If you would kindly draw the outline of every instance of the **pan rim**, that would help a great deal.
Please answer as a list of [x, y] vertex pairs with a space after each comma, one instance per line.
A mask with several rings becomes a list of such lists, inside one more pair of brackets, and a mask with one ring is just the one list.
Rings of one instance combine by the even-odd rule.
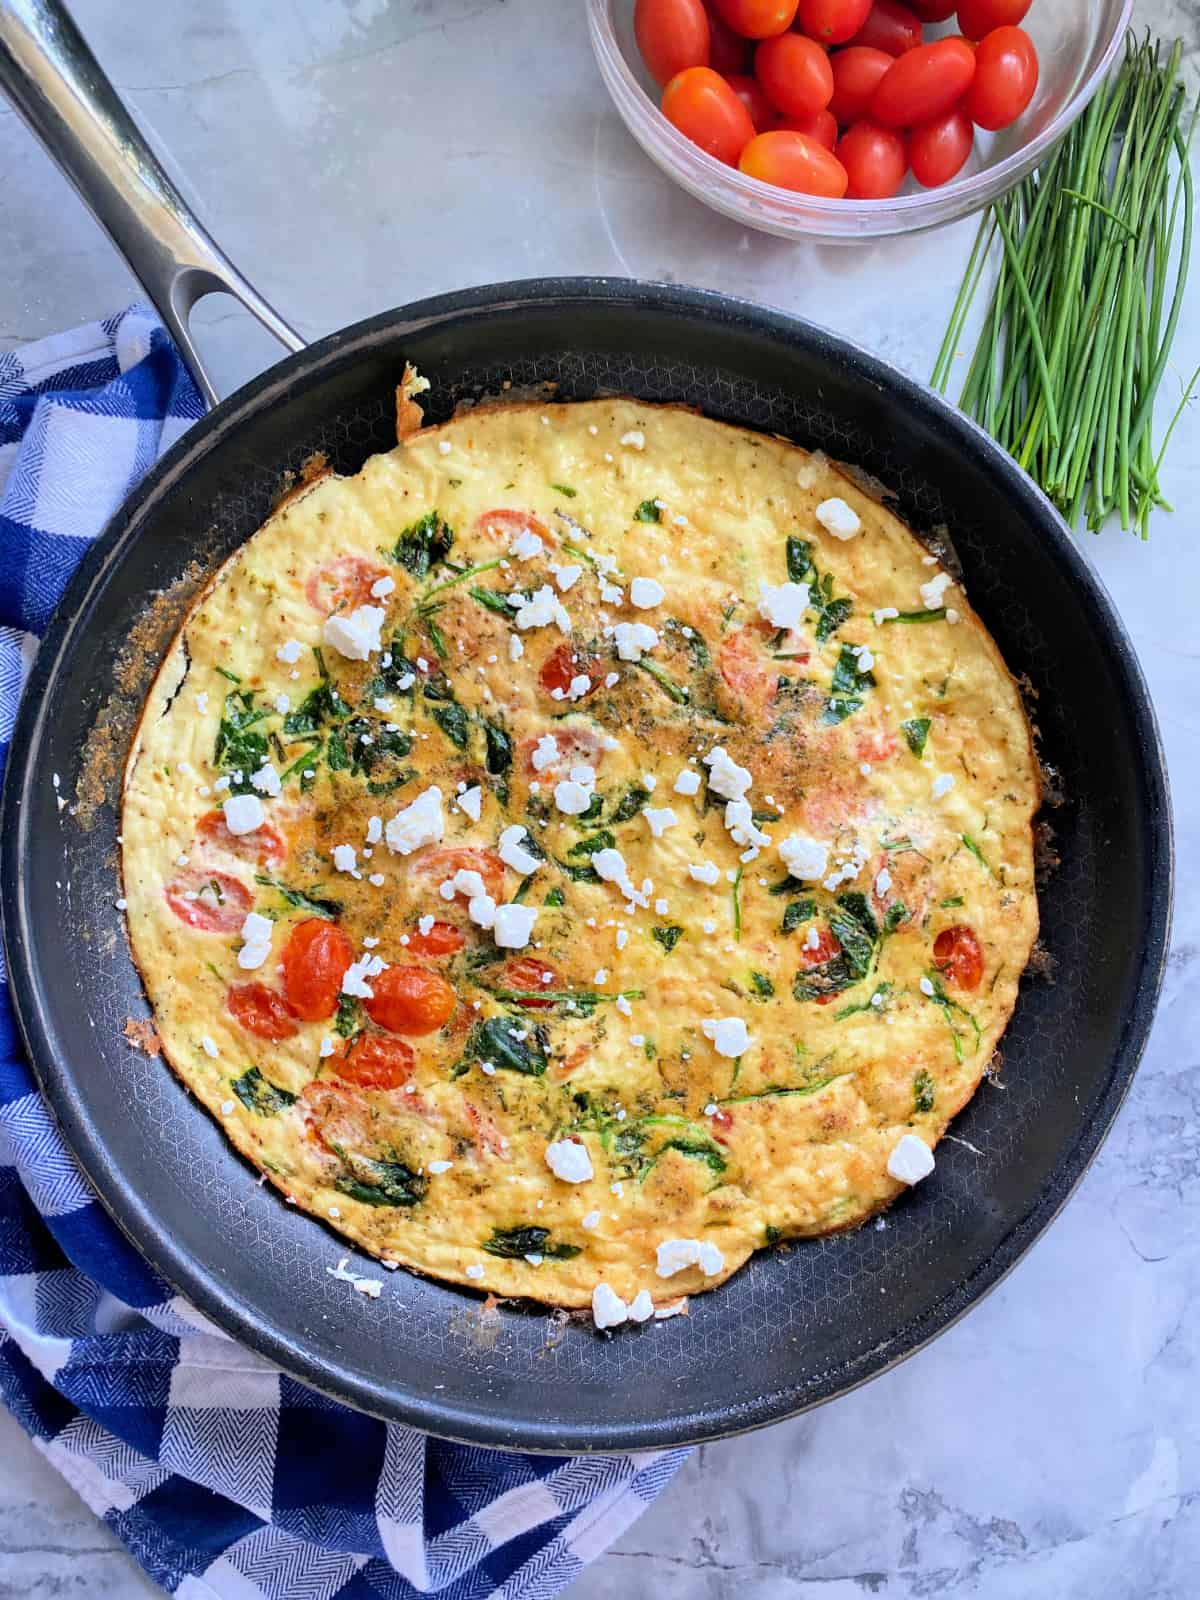
[[[981, 429], [935, 392], [847, 339], [787, 312], [706, 290], [620, 278], [554, 277], [491, 284], [427, 298], [340, 329], [268, 369], [195, 424], [149, 472], [85, 553], [54, 613], [31, 670], [14, 729], [0, 810], [0, 916], [19, 1031], [44, 1098], [108, 1214], [162, 1277], [228, 1333], [307, 1385], [370, 1414], [464, 1442], [532, 1452], [606, 1452], [662, 1448], [740, 1433], [806, 1411], [891, 1369], [944, 1332], [1000, 1282], [1057, 1216], [1099, 1151], [1128, 1090], [1146, 1045], [1165, 971], [1173, 901], [1173, 828], [1165, 754], [1146, 680], [1126, 629], [1106, 589], [1041, 491]], [[731, 1413], [696, 1404], [683, 1413], [616, 1427], [500, 1417], [487, 1407], [397, 1391], [327, 1358], [315, 1358], [252, 1319], [251, 1309], [225, 1289], [219, 1277], [176, 1248], [132, 1189], [108, 1182], [102, 1141], [69, 1070], [56, 1059], [32, 964], [31, 924], [22, 859], [24, 799], [33, 785], [46, 717], [46, 693], [103, 590], [112, 561], [123, 554], [159, 498], [170, 492], [199, 460], [302, 377], [346, 360], [384, 333], [396, 338], [457, 319], [575, 302], [738, 320], [790, 343], [802, 342], [892, 394], [897, 402], [935, 413], [951, 448], [974, 457], [1045, 532], [1051, 556], [1077, 589], [1090, 621], [1108, 640], [1141, 750], [1144, 797], [1147, 919], [1140, 966], [1104, 1091], [1036, 1196], [977, 1270], [893, 1335], [894, 1357], [873, 1361], [870, 1352], [849, 1356], [819, 1383], [773, 1391]]]

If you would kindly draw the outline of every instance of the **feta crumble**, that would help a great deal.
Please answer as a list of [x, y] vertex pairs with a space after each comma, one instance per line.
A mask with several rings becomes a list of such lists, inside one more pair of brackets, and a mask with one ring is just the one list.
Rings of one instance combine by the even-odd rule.
[[261, 799], [256, 794], [231, 796], [222, 806], [226, 825], [230, 834], [236, 836], [244, 835], [255, 831], [262, 826], [265, 820], [265, 812]]
[[654, 649], [659, 642], [659, 635], [655, 629], [646, 624], [638, 622], [631, 623], [621, 622], [612, 627], [611, 635], [616, 645], [618, 656], [622, 661], [639, 662], [644, 654]]
[[717, 746], [702, 758], [703, 764], [709, 768], [709, 785], [716, 794], [728, 800], [741, 800], [752, 786], [753, 778], [749, 770], [732, 761], [723, 747]]
[[629, 596], [631, 604], [640, 609], [648, 609], [660, 605], [665, 598], [665, 589], [661, 583], [652, 578], [636, 577], [631, 582], [629, 588]]
[[327, 618], [323, 630], [323, 640], [347, 659], [360, 661], [368, 659], [371, 653], [382, 649], [380, 631], [387, 612], [381, 607], [361, 606], [347, 615], [336, 613]]
[[406, 807], [397, 812], [386, 824], [385, 836], [388, 847], [392, 852], [408, 856], [425, 844], [440, 842], [444, 836], [445, 828], [441, 790], [436, 786], [431, 786]]
[[702, 1021], [702, 1032], [712, 1043], [718, 1054], [731, 1058], [736, 1058], [742, 1055], [752, 1042], [744, 1021], [736, 1016], [716, 1019], [706, 1019]]
[[604, 1281], [595, 1286], [592, 1296], [592, 1308], [594, 1324], [597, 1329], [601, 1330], [622, 1325], [628, 1319], [628, 1306]]
[[813, 881], [821, 879], [827, 872], [829, 845], [795, 832], [778, 845], [779, 854], [790, 875], [798, 880]]
[[528, 945], [538, 913], [538, 908], [517, 904], [507, 904], [496, 907], [494, 914], [493, 935], [496, 943], [500, 948], [521, 949]]
[[674, 792], [687, 797], [694, 796], [700, 789], [700, 775], [690, 768], [684, 768], [677, 777], [673, 786]]
[[791, 631], [798, 627], [809, 605], [811, 587], [806, 583], [788, 582], [778, 586], [761, 585], [758, 613], [774, 627]]
[[589, 1181], [595, 1176], [588, 1151], [583, 1144], [570, 1139], [563, 1139], [550, 1143], [545, 1150], [546, 1163], [555, 1176], [565, 1182], [576, 1184]]
[[905, 1133], [890, 1153], [887, 1164], [887, 1170], [892, 1179], [910, 1186], [914, 1185], [932, 1173], [935, 1166], [934, 1157], [928, 1145], [917, 1135]]
[[826, 531], [839, 540], [846, 541], [853, 538], [861, 531], [862, 523], [855, 511], [840, 497], [832, 497], [818, 505], [815, 512], [816, 519]]
[[651, 833], [654, 838], [661, 838], [666, 831], [677, 824], [678, 819], [673, 809], [669, 807], [656, 808], [652, 807], [645, 807], [641, 813], [649, 827]]

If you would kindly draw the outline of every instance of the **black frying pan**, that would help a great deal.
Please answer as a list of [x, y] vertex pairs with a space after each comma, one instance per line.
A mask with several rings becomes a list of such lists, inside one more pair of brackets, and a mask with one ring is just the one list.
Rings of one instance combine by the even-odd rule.
[[[951, 407], [870, 355], [797, 319], [709, 293], [615, 280], [569, 279], [504, 284], [424, 301], [331, 335], [257, 379], [195, 426], [146, 479], [81, 564], [39, 653], [17, 727], [3, 805], [2, 905], [14, 994], [27, 1045], [50, 1105], [107, 1207], [152, 1264], [230, 1333], [302, 1379], [351, 1404], [447, 1436], [510, 1447], [561, 1452], [660, 1446], [727, 1434], [781, 1418], [846, 1391], [917, 1349], [962, 1314], [1016, 1262], [1067, 1199], [1106, 1134], [1144, 1048], [1163, 968], [1171, 905], [1171, 834], [1163, 757], [1143, 677], [1114, 609], [1051, 507], [1008, 457]], [[759, 1255], [720, 1291], [694, 1299], [690, 1316], [607, 1339], [515, 1310], [489, 1325], [471, 1294], [397, 1272], [376, 1303], [349, 1293], [324, 1270], [348, 1247], [264, 1188], [166, 1068], [129, 1050], [121, 1026], [147, 1011], [115, 901], [116, 782], [111, 781], [91, 823], [56, 809], [51, 773], [72, 792], [97, 718], [110, 718], [117, 758], [123, 759], [135, 712], [197, 581], [188, 564], [211, 568], [257, 529], [287, 473], [319, 449], [343, 472], [393, 443], [393, 388], [406, 360], [431, 378], [433, 419], [501, 386], [552, 382], [565, 399], [615, 392], [690, 403], [721, 419], [783, 434], [868, 469], [896, 492], [900, 512], [919, 530], [950, 528], [971, 596], [1015, 672], [1027, 676], [1044, 757], [1057, 769], [1067, 801], [1053, 815], [1062, 863], [1042, 892], [1043, 935], [1055, 979], [1027, 979], [1004, 1045], [999, 1083], [986, 1082], [939, 1149], [937, 1177], [902, 1199], [881, 1226]]]

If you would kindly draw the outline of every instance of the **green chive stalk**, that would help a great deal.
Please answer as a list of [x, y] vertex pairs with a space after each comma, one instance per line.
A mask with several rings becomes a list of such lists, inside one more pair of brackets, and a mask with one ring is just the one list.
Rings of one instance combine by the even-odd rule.
[[1185, 122], [1186, 94], [1179, 75], [1182, 46], [1128, 36], [1122, 63], [1051, 156], [1029, 177], [989, 208], [982, 219], [932, 376], [932, 385], [944, 392], [971, 307], [993, 258], [996, 280], [958, 402], [981, 423], [1040, 484], [1070, 524], [1097, 531], [1111, 515], [1145, 539], [1153, 507], [1169, 508], [1158, 481], [1167, 446], [1200, 377], [1193, 374], [1157, 451], [1152, 437], [1153, 411], [1178, 326], [1192, 247], [1195, 201], [1188, 157], [1196, 110]]

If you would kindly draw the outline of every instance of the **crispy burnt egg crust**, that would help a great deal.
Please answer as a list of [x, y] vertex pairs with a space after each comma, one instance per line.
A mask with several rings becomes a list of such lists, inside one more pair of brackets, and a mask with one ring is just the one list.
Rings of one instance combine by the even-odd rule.
[[445, 1280], [570, 1308], [591, 1304], [595, 1290], [663, 1302], [719, 1284], [764, 1244], [856, 1226], [901, 1193], [916, 1140], [930, 1150], [974, 1092], [1011, 1013], [1038, 928], [1031, 826], [1040, 793], [1029, 727], [1015, 683], [964, 595], [905, 526], [820, 456], [677, 408], [614, 401], [482, 409], [417, 433], [349, 478], [326, 477], [283, 506], [217, 573], [166, 655], [126, 771], [122, 856], [129, 931], [167, 1060], [243, 1153], [288, 1196], [371, 1253]]

